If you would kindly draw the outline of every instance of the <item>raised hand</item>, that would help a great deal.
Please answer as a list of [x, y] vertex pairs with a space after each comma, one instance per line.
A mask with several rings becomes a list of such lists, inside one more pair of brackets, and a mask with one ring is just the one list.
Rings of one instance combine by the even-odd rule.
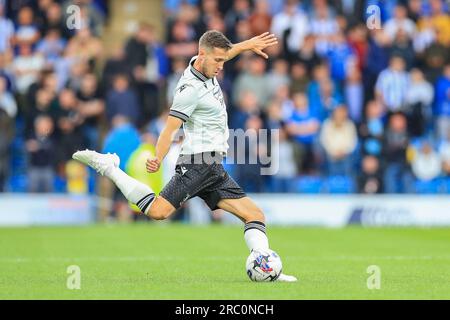
[[278, 41], [274, 34], [269, 34], [269, 32], [265, 32], [248, 40], [249, 47], [249, 51], [250, 50], [266, 59], [268, 59], [268, 55], [261, 50], [263, 50], [268, 47], [272, 46], [278, 43]]

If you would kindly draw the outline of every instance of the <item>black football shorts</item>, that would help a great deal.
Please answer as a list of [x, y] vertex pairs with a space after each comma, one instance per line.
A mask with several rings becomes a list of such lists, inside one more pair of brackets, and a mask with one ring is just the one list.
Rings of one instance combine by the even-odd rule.
[[206, 153], [193, 155], [183, 155], [179, 157], [175, 170], [175, 174], [169, 182], [163, 189], [159, 195], [168, 201], [177, 209], [186, 201], [191, 198], [198, 196], [203, 199], [211, 210], [218, 209], [217, 204], [221, 199], [237, 199], [247, 196], [241, 188], [225, 170], [222, 164], [222, 156], [209, 152], [208, 155], [212, 155], [215, 161], [203, 161], [203, 158], [199, 160], [198, 156], [202, 157]]

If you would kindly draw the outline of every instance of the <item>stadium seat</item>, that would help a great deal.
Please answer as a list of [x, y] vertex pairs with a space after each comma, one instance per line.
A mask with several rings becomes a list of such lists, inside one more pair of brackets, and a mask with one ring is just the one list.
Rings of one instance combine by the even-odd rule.
[[442, 189], [443, 193], [450, 194], [450, 177], [449, 177], [442, 179]]
[[62, 193], [66, 192], [67, 186], [67, 181], [63, 178], [57, 175], [55, 177], [53, 187], [54, 185], [54, 191], [57, 193]]
[[435, 179], [428, 181], [416, 180], [415, 183], [415, 192], [421, 194], [432, 194], [441, 193], [443, 184], [441, 179]]
[[327, 193], [338, 194], [346, 194], [351, 193], [355, 191], [355, 185], [353, 179], [349, 177], [345, 176], [332, 176], [328, 178], [327, 178], [325, 182], [324, 189]]
[[18, 174], [10, 177], [8, 183], [7, 182], [8, 188], [11, 192], [25, 192], [27, 191], [28, 181], [27, 176], [24, 174]]
[[300, 193], [315, 194], [320, 193], [322, 190], [323, 185], [323, 181], [321, 177], [313, 176], [303, 176], [298, 178], [297, 178], [295, 182], [295, 188], [296, 192]]

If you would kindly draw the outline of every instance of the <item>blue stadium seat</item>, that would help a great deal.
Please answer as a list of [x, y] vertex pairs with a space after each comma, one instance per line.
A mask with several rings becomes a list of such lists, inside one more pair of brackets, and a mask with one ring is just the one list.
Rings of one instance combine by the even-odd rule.
[[67, 189], [67, 183], [66, 179], [63, 178], [56, 174], [53, 185], [54, 189], [54, 192], [59, 193], [65, 193]]
[[323, 185], [323, 181], [321, 177], [313, 176], [302, 176], [298, 178], [297, 178], [295, 182], [295, 190], [300, 193], [315, 194], [320, 193], [322, 190]]
[[449, 177], [442, 179], [442, 192], [448, 194], [450, 194], [450, 177]]
[[26, 175], [24, 174], [18, 174], [16, 175], [12, 175], [9, 179], [8, 184], [7, 182], [9, 191], [14, 192], [26, 192], [28, 188], [28, 180]]
[[351, 178], [347, 176], [331, 176], [326, 179], [325, 184], [325, 190], [327, 193], [336, 194], [348, 194], [356, 191], [355, 184], [352, 178]]
[[437, 178], [429, 181], [416, 180], [415, 183], [415, 189], [416, 193], [423, 194], [433, 194], [440, 193], [442, 190], [442, 179]]

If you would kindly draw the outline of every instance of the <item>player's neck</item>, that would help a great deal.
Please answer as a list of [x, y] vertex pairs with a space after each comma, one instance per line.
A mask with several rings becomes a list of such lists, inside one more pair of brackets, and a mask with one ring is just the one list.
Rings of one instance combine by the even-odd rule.
[[209, 77], [208, 77], [201, 71], [202, 69], [200, 63], [198, 59], [196, 59], [192, 65], [195, 70], [202, 74], [205, 78], [209, 79]]

